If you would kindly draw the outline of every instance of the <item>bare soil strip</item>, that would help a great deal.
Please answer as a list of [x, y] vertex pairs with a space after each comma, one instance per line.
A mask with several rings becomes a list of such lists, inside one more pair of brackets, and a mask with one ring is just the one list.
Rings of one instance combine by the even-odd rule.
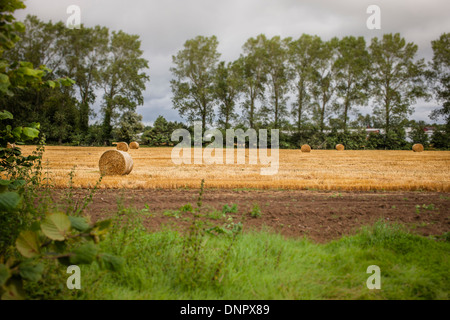
[[[239, 214], [231, 214], [237, 223], [244, 216], [244, 230], [266, 230], [278, 233], [288, 237], [306, 237], [314, 241], [322, 243], [341, 238], [342, 236], [354, 234], [363, 226], [371, 225], [380, 220], [403, 223], [411, 232], [425, 236], [438, 236], [450, 231], [450, 193], [424, 192], [330, 192], [287, 190], [234, 190], [206, 189], [203, 198], [203, 213], [217, 210], [221, 211], [224, 205], [238, 204]], [[131, 207], [141, 210], [148, 206], [152, 216], [143, 216], [145, 226], [152, 231], [160, 230], [164, 225], [182, 229], [189, 224], [189, 212], [178, 218], [163, 214], [169, 210], [176, 210], [190, 202], [195, 208], [199, 191], [194, 189], [158, 190], [107, 189], [98, 191], [86, 212], [94, 220], [111, 216], [118, 210], [117, 199], [120, 198], [125, 207]], [[258, 218], [252, 218], [249, 213], [255, 204], [259, 205], [262, 215]], [[75, 192], [75, 199], [86, 195], [87, 191], [78, 188]], [[57, 198], [62, 196], [65, 190], [57, 190], [56, 194]], [[209, 220], [213, 223], [218, 224], [225, 222], [220, 220]]]

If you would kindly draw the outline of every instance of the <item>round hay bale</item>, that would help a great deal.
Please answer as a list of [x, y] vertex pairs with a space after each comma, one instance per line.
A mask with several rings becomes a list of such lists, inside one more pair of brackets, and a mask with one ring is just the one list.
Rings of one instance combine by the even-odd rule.
[[345, 146], [341, 144], [337, 144], [336, 146], [336, 150], [340, 151], [344, 151], [345, 150]]
[[118, 144], [117, 142], [117, 150], [127, 152], [129, 148], [127, 143], [123, 142], [119, 142]]
[[416, 152], [423, 152], [424, 150], [424, 148], [422, 144], [414, 144], [412, 148], [413, 151]]
[[137, 142], [131, 142], [130, 145], [130, 149], [139, 149], [139, 143]]
[[14, 143], [12, 144], [8, 142], [7, 143], [7, 149], [13, 149], [17, 147]]
[[311, 151], [311, 147], [308, 145], [306, 144], [301, 147], [301, 152], [306, 153], [312, 152]]
[[99, 161], [99, 165], [100, 171], [102, 175], [128, 175], [132, 171], [133, 167], [133, 161], [131, 156], [127, 153], [122, 151], [116, 150], [109, 150], [102, 154]]

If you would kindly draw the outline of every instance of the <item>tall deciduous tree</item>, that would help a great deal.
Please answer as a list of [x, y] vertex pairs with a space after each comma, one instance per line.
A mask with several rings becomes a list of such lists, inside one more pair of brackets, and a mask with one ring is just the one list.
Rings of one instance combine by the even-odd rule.
[[242, 91], [244, 98], [242, 106], [245, 113], [245, 118], [250, 128], [255, 128], [258, 118], [258, 113], [257, 102], [264, 99], [265, 85], [267, 79], [265, 71], [264, 52], [263, 42], [267, 40], [264, 35], [260, 35], [256, 38], [249, 38], [243, 47], [243, 55], [241, 55], [238, 61], [242, 68], [243, 72], [243, 82]]
[[218, 42], [216, 36], [207, 37], [199, 36], [194, 39], [186, 41], [183, 49], [178, 52], [173, 58], [174, 67], [170, 69], [175, 78], [171, 82], [171, 87], [173, 95], [172, 99], [174, 107], [182, 117], [186, 117], [190, 121], [201, 120], [202, 124], [202, 133], [206, 128], [206, 124], [212, 122], [214, 118], [214, 107], [216, 99], [214, 89], [214, 78], [217, 65], [220, 55], [217, 50]]
[[443, 33], [439, 39], [432, 41], [433, 59], [431, 64], [432, 74], [432, 84], [431, 86], [439, 103], [442, 104], [442, 107], [434, 111], [431, 116], [433, 120], [441, 116], [445, 119], [447, 127], [447, 133], [450, 134], [450, 33]]
[[227, 64], [222, 60], [218, 65], [215, 77], [215, 95], [219, 104], [219, 121], [224, 127], [224, 129], [229, 129], [231, 120], [235, 119], [236, 115], [235, 110], [236, 103], [241, 91], [243, 82], [242, 77], [242, 70], [241, 65], [237, 62], [231, 62]]
[[398, 34], [385, 34], [382, 39], [373, 38], [369, 50], [371, 57], [371, 93], [374, 98], [374, 113], [384, 125], [388, 137], [393, 127], [400, 125], [406, 120], [407, 116], [412, 113], [412, 106], [419, 97], [426, 97], [425, 87], [423, 81], [423, 76], [425, 67], [423, 59], [415, 61], [415, 57], [417, 52], [417, 46], [413, 43], [408, 43]]
[[311, 92], [314, 99], [314, 112], [313, 116], [319, 128], [321, 133], [323, 133], [325, 126], [325, 121], [330, 113], [330, 104], [335, 94], [336, 85], [335, 74], [336, 50], [338, 41], [335, 37], [329, 41], [322, 42], [317, 51], [317, 56], [318, 62], [313, 73], [313, 79]]
[[340, 40], [337, 49], [337, 59], [335, 63], [336, 73], [335, 75], [337, 84], [336, 90], [337, 96], [341, 102], [337, 104], [338, 110], [342, 115], [343, 126], [344, 131], [347, 130], [347, 126], [350, 112], [355, 105], [361, 105], [367, 102], [368, 98], [368, 69], [370, 62], [369, 52], [366, 49], [366, 43], [363, 37], [356, 38], [351, 35]]
[[279, 128], [287, 111], [286, 102], [287, 104], [287, 94], [289, 90], [289, 83], [292, 76], [288, 66], [288, 44], [291, 39], [282, 39], [278, 36], [268, 39], [263, 38], [262, 42], [264, 51], [264, 63], [267, 80], [267, 84], [269, 95], [269, 105], [265, 108], [265, 112], [272, 114], [273, 128]]
[[142, 58], [141, 42], [138, 35], [130, 35], [120, 31], [118, 32], [113, 32], [108, 48], [108, 55], [105, 66], [101, 71], [101, 84], [104, 91], [104, 100], [102, 110], [104, 115], [103, 124], [104, 142], [110, 142], [113, 125], [113, 120], [117, 119], [120, 111], [134, 111], [138, 105], [143, 105], [143, 92], [146, 88], [145, 84], [150, 79], [144, 70], [148, 68], [148, 61]]
[[109, 32], [107, 28], [98, 26], [91, 28], [86, 28], [82, 25], [80, 29], [67, 29], [63, 43], [66, 50], [64, 67], [67, 74], [76, 81], [79, 111], [79, 129], [83, 135], [87, 135], [89, 128], [89, 118], [92, 112], [92, 106], [96, 98], [95, 93], [95, 89], [99, 88], [101, 84], [100, 70], [105, 66], [108, 48]]
[[318, 62], [317, 53], [322, 42], [318, 36], [313, 36], [304, 34], [298, 39], [289, 43], [289, 62], [294, 76], [293, 80], [296, 96], [296, 100], [292, 106], [292, 114], [295, 119], [297, 125], [297, 129], [300, 135], [301, 133], [302, 126], [305, 114], [311, 102], [311, 96], [309, 91], [311, 86], [313, 72], [315, 69]]

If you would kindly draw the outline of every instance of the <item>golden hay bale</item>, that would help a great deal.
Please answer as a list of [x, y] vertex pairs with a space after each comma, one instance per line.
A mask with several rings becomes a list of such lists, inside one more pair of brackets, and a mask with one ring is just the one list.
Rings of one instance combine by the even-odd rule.
[[308, 145], [306, 144], [302, 146], [301, 149], [302, 152], [307, 153], [311, 152], [311, 147]]
[[127, 153], [122, 151], [116, 150], [108, 150], [100, 156], [99, 165], [100, 171], [102, 175], [128, 175], [132, 171], [133, 167], [133, 161], [131, 156]]
[[345, 146], [341, 144], [337, 144], [336, 146], [336, 150], [340, 151], [344, 151], [345, 150]]
[[7, 143], [7, 149], [13, 149], [17, 147], [16, 144], [12, 143], [14, 144], [12, 144], [8, 142]]
[[123, 142], [119, 142], [118, 144], [117, 142], [117, 150], [127, 152], [129, 148], [127, 143]]
[[130, 145], [130, 149], [139, 149], [139, 143], [137, 142], [131, 142]]
[[424, 150], [424, 148], [422, 144], [414, 144], [412, 148], [413, 151], [416, 152], [423, 152]]

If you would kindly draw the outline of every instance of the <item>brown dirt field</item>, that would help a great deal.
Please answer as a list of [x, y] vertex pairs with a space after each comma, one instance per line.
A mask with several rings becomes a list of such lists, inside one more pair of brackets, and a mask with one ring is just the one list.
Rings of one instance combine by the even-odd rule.
[[[237, 223], [244, 216], [244, 231], [255, 230], [266, 230], [278, 233], [288, 237], [306, 237], [314, 241], [323, 243], [356, 233], [363, 226], [372, 225], [379, 220], [402, 223], [412, 232], [423, 236], [440, 235], [450, 231], [450, 193], [424, 192], [344, 192], [285, 190], [230, 190], [206, 189], [203, 198], [203, 212], [207, 213], [216, 210], [220, 211], [225, 204], [237, 204], [240, 214], [231, 214]], [[162, 189], [135, 190], [131, 189], [115, 190], [98, 190], [86, 212], [94, 220], [110, 217], [117, 211], [117, 198], [122, 199], [123, 206], [143, 210], [147, 204], [152, 215], [143, 215], [144, 224], [151, 231], [159, 230], [164, 226], [172, 226], [181, 230], [189, 224], [190, 213], [184, 213], [180, 218], [164, 215], [167, 210], [176, 210], [189, 202], [195, 208], [199, 189], [176, 189], [172, 190]], [[260, 218], [252, 218], [249, 213], [256, 202], [263, 213]], [[88, 192], [82, 189], [75, 189], [74, 194], [77, 200]], [[209, 222], [222, 225], [225, 221], [207, 218]], [[65, 190], [57, 190], [55, 194], [58, 199]], [[416, 206], [420, 206], [420, 213], [416, 213]], [[430, 206], [426, 210], [423, 205]]]

